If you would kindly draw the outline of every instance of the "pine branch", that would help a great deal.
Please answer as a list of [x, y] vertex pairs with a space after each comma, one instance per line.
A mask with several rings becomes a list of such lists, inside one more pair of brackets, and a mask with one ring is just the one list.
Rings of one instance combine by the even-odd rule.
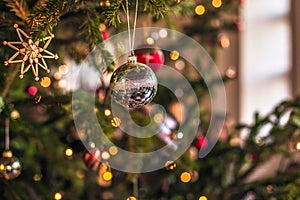
[[64, 13], [69, 11], [77, 2], [77, 0], [51, 0], [46, 3], [43, 4], [39, 7], [36, 6], [33, 11], [33, 14], [29, 17], [30, 21], [31, 33], [30, 32], [31, 37], [35, 40], [45, 37], [45, 31], [52, 33], [53, 28], [56, 26], [59, 20], [60, 16]]
[[150, 0], [146, 1], [144, 8], [144, 11], [150, 10], [149, 11], [154, 17], [158, 18], [163, 17], [164, 13], [165, 14], [167, 10], [167, 3], [166, 5], [165, 0]]
[[29, 15], [29, 11], [28, 6], [26, 0], [19, 0], [21, 1], [15, 0], [4, 0], [4, 3], [5, 1], [7, 7], [11, 8], [11, 12], [14, 12], [16, 16], [23, 20], [27, 22], [29, 21], [28, 17]]
[[105, 19], [106, 19], [106, 23], [110, 25], [115, 26], [119, 23], [121, 23], [120, 17], [120, 13], [121, 7], [124, 7], [124, 3], [123, 5], [122, 0], [118, 0], [113, 2], [112, 1], [111, 6], [110, 6], [104, 11]]

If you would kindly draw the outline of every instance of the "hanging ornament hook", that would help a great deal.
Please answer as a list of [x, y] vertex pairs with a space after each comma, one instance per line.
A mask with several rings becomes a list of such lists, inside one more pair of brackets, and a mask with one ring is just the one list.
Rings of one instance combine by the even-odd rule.
[[134, 49], [135, 39], [136, 25], [137, 21], [138, 7], [138, 0], [136, 0], [135, 13], [134, 19], [133, 32], [132, 40], [131, 37], [130, 24], [129, 9], [129, 5], [128, 0], [126, 0], [126, 13], [127, 19], [128, 33], [129, 43], [129, 47], [131, 52], [131, 56], [134, 56]]

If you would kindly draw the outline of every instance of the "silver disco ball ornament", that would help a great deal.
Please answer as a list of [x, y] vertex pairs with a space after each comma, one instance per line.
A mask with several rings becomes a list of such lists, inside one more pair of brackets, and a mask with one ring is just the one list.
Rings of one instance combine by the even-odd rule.
[[17, 157], [13, 156], [12, 151], [8, 150], [7, 150], [5, 151], [4, 151], [1, 159], [0, 160], [0, 176], [7, 180], [9, 180], [17, 178], [21, 173], [21, 165], [19, 160]]
[[151, 102], [155, 96], [157, 91], [157, 80], [155, 74], [151, 68], [144, 64], [137, 62], [135, 56], [128, 56], [128, 62], [124, 64], [115, 70], [111, 77], [110, 86], [111, 91], [112, 99], [119, 104], [127, 108], [132, 109], [140, 107], [145, 105]]

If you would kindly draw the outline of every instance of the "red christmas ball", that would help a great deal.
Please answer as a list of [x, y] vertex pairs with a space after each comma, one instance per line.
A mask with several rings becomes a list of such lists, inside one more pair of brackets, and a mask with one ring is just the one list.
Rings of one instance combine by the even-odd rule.
[[108, 39], [109, 35], [107, 31], [103, 30], [105, 31], [101, 31], [103, 40], [104, 40]]
[[153, 45], [144, 45], [140, 47], [135, 51], [135, 53], [138, 62], [148, 65], [154, 72], [156, 72], [163, 66], [164, 62], [164, 55], [163, 53], [157, 46]]
[[205, 148], [208, 146], [208, 141], [205, 137], [201, 137], [194, 142], [194, 146], [198, 149]]
[[26, 90], [26, 91], [28, 94], [33, 96], [36, 95], [36, 94], [38, 91], [37, 87], [33, 86], [29, 86]]
[[97, 148], [95, 148], [90, 151], [86, 151], [83, 156], [84, 162], [86, 167], [91, 170], [97, 170], [100, 164], [101, 158], [101, 153], [99, 149]]

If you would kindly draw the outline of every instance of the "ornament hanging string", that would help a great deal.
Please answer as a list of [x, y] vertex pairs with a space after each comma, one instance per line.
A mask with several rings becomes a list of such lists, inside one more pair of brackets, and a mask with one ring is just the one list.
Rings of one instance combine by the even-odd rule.
[[9, 118], [6, 118], [5, 123], [5, 150], [9, 150]]
[[133, 32], [132, 41], [131, 38], [130, 26], [129, 9], [129, 5], [128, 0], [126, 0], [126, 11], [127, 19], [128, 33], [129, 43], [129, 47], [131, 52], [131, 56], [135, 55], [134, 54], [134, 48], [135, 38], [136, 26], [137, 20], [138, 4], [138, 0], [136, 0], [135, 14], [134, 19]]

